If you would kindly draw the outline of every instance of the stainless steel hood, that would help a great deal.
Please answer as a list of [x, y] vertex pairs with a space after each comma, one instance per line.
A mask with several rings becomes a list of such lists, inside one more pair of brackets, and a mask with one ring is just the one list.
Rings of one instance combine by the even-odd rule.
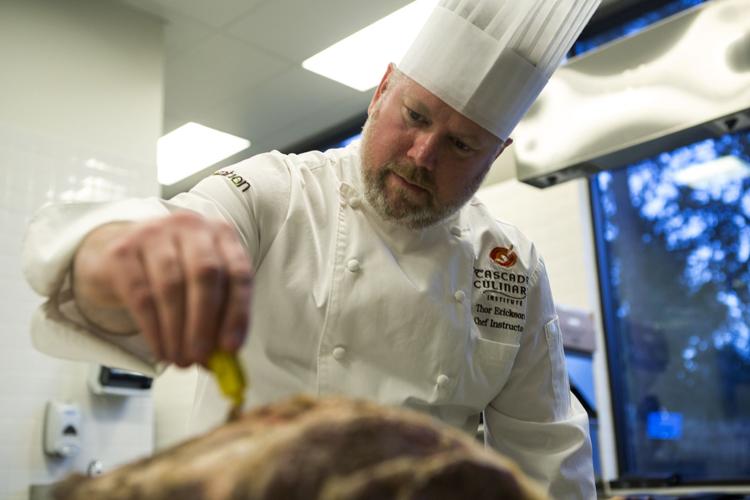
[[546, 187], [594, 172], [621, 166], [653, 154], [701, 139], [750, 126], [750, 0], [713, 0], [665, 20], [632, 37], [619, 40], [571, 61], [557, 71], [541, 95], [514, 132], [517, 176], [521, 181], [540, 187]]

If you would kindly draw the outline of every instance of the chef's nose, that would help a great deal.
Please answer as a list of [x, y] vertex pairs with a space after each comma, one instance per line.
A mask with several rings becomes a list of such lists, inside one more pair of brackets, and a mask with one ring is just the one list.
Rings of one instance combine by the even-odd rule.
[[407, 153], [408, 157], [416, 166], [432, 170], [435, 168], [438, 158], [438, 149], [439, 143], [437, 135], [428, 131], [419, 131], [415, 135], [410, 148]]

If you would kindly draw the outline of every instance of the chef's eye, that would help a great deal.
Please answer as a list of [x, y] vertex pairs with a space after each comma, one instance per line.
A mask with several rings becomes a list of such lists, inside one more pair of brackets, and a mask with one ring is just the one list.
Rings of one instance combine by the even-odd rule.
[[466, 153], [473, 151], [472, 148], [467, 145], [462, 141], [458, 139], [454, 139], [454, 146], [460, 151]]
[[406, 108], [406, 113], [410, 121], [417, 123], [425, 123], [426, 121], [425, 117], [419, 113], [407, 107]]

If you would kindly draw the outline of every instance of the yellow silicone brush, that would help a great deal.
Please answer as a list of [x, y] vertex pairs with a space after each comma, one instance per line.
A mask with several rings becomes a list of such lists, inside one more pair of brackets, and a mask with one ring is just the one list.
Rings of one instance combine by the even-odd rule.
[[207, 363], [208, 367], [216, 378], [221, 391], [232, 403], [232, 407], [227, 418], [228, 422], [234, 420], [240, 415], [244, 401], [244, 395], [246, 388], [246, 379], [240, 363], [236, 355], [220, 350], [214, 352], [210, 357]]

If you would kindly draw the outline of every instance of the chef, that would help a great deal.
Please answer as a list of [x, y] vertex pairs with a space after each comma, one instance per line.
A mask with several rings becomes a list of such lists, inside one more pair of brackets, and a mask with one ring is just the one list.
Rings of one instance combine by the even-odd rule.
[[[100, 204], [62, 204], [43, 208], [29, 225], [24, 252], [25, 275], [34, 289], [49, 298], [32, 319], [32, 337], [37, 348], [53, 355], [156, 374], [169, 362], [183, 367], [204, 362], [217, 349], [237, 352], [249, 372], [248, 408], [296, 393], [338, 394], [416, 409], [473, 434], [483, 414], [486, 444], [515, 460], [556, 499], [595, 499], [591, 451], [585, 411], [570, 393], [559, 326], [544, 264], [533, 244], [514, 227], [495, 220], [473, 196], [494, 161], [511, 142], [510, 132], [533, 102], [595, 9], [598, 0], [442, 0], [399, 65], [389, 65], [371, 100], [361, 142], [342, 149], [293, 155], [270, 152], [221, 170], [171, 200], [146, 199]], [[215, 385], [203, 377], [200, 381], [190, 425], [196, 432], [220, 422], [225, 410]]]

